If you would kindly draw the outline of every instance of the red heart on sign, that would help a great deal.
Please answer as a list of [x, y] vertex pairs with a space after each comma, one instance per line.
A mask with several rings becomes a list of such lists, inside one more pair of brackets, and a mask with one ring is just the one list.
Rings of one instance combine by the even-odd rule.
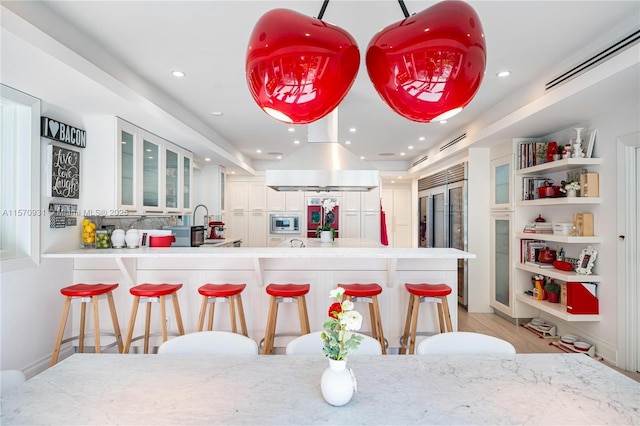
[[429, 122], [436, 118], [440, 120], [454, 115], [470, 102], [479, 88], [484, 74], [486, 62], [486, 49], [483, 31], [478, 15], [472, 7], [461, 1], [447, 0], [430, 7], [417, 14], [384, 28], [373, 37], [367, 48], [366, 63], [369, 76], [376, 89], [385, 102], [400, 115], [417, 122]]
[[330, 112], [343, 100], [354, 81], [358, 71], [360, 56], [356, 42], [348, 32], [339, 27], [311, 17], [286, 9], [275, 9], [266, 13], [258, 20], [250, 37], [246, 60], [246, 76], [249, 89], [255, 101], [264, 111], [283, 122], [299, 124], [308, 124], [325, 116]]

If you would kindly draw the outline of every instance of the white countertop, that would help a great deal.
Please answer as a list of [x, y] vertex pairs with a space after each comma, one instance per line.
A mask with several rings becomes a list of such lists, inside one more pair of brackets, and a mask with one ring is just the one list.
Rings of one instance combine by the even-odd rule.
[[203, 424], [345, 424], [466, 424], [577, 424], [640, 424], [640, 384], [584, 354], [560, 354], [524, 354], [497, 356], [400, 356], [352, 356], [348, 362], [358, 382], [358, 390], [348, 404], [342, 407], [332, 407], [322, 399], [319, 382], [328, 362], [323, 356], [263, 356], [76, 354], [29, 380], [20, 387], [2, 395], [0, 423], [4, 425], [89, 424]]

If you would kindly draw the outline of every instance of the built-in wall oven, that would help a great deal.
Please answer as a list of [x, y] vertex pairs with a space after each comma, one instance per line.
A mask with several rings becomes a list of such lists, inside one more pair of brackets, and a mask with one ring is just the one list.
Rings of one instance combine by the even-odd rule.
[[[455, 248], [460, 250], [467, 251], [467, 224], [468, 220], [467, 191], [467, 163], [465, 162], [419, 180], [418, 185], [420, 225], [419, 247], [436, 247]], [[458, 259], [458, 300], [461, 305], [467, 306], [468, 302], [467, 298], [468, 282], [467, 259]]]
[[285, 214], [270, 214], [270, 234], [301, 234], [301, 214], [293, 214], [287, 213]]

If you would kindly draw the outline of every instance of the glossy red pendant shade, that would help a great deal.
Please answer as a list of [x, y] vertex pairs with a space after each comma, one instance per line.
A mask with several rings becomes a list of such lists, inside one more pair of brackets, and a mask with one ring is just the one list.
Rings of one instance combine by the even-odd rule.
[[250, 37], [246, 59], [246, 78], [251, 94], [258, 105], [271, 116], [286, 123], [307, 124], [315, 121], [327, 115], [342, 101], [353, 83], [357, 74], [360, 60], [359, 50], [354, 39], [347, 31], [318, 19], [285, 9], [275, 9], [264, 14], [257, 22]]
[[416, 122], [428, 122], [447, 118], [458, 112], [470, 102], [478, 90], [484, 74], [486, 62], [486, 46], [482, 27], [478, 16], [473, 8], [463, 1], [445, 0], [423, 11], [383, 29], [372, 38], [367, 49], [366, 58], [367, 71], [374, 86], [385, 102], [395, 111], [402, 116]]

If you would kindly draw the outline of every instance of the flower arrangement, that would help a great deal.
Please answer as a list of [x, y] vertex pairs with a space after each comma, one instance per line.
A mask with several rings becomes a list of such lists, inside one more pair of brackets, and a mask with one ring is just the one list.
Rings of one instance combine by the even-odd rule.
[[342, 301], [342, 297], [344, 292], [344, 288], [338, 287], [330, 291], [330, 297], [337, 300], [330, 305], [328, 312], [329, 318], [323, 325], [324, 331], [320, 334], [323, 341], [323, 354], [333, 360], [346, 360], [348, 354], [353, 352], [358, 346], [362, 340], [362, 336], [355, 335], [350, 331], [356, 331], [360, 329], [362, 322], [362, 317], [360, 313], [353, 310], [354, 304], [349, 300]]
[[335, 201], [331, 201], [333, 200], [328, 198], [323, 201], [323, 208], [325, 220], [323, 225], [319, 226], [316, 230], [316, 236], [319, 237], [322, 231], [331, 231], [331, 235], [332, 241], [335, 237], [335, 229], [330, 226], [334, 221], [334, 215], [333, 210], [336, 205]]
[[563, 180], [563, 184], [560, 189], [562, 193], [564, 193], [568, 191], [579, 191], [581, 187], [580, 183], [575, 181], [564, 182]]

